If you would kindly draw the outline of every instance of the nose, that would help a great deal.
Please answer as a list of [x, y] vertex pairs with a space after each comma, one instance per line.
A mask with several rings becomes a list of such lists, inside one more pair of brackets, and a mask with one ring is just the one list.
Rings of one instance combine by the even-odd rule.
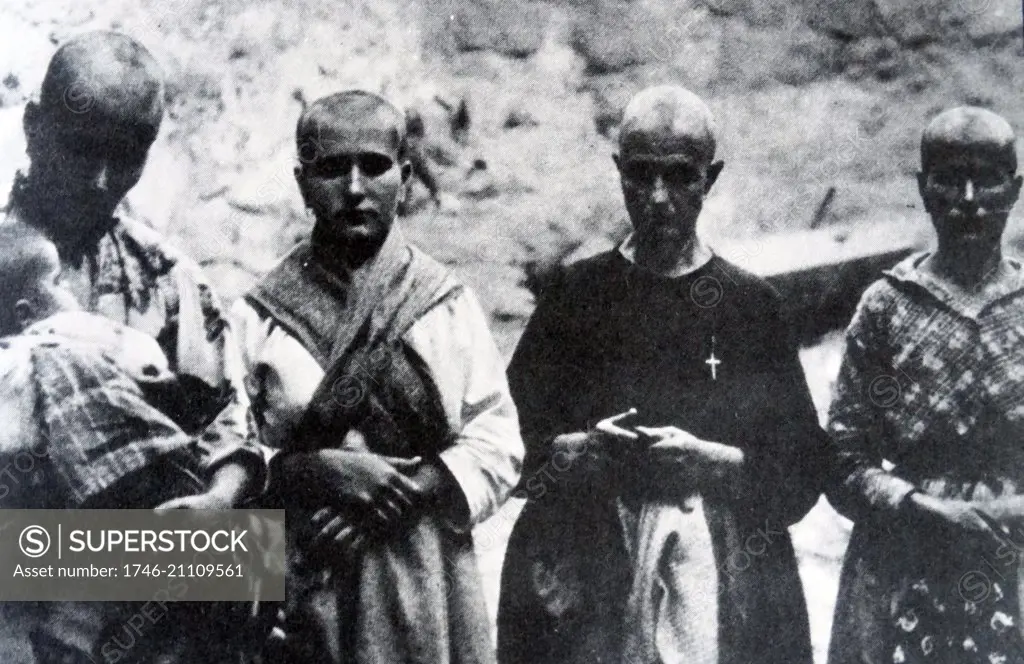
[[668, 191], [663, 177], [660, 173], [655, 176], [651, 193], [651, 203], [655, 205], [664, 205], [669, 202]]
[[975, 202], [975, 190], [972, 179], [967, 179], [964, 187], [963, 198], [965, 202]]
[[348, 183], [347, 192], [350, 197], [360, 199], [365, 195], [365, 184], [364, 177], [358, 165], [353, 164]]

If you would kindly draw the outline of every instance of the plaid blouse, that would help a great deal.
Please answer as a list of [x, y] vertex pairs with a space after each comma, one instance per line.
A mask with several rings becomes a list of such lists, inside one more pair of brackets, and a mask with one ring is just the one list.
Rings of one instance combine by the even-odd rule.
[[[947, 483], [941, 492], [950, 497], [949, 485], [986, 486], [995, 494], [1017, 493], [1017, 470], [1024, 461], [1024, 453], [1018, 451], [1024, 432], [1024, 270], [1019, 262], [1005, 258], [997, 273], [976, 291], [962, 291], [920, 268], [928, 254], [917, 254], [904, 260], [865, 292], [846, 334], [846, 347], [829, 416], [829, 430], [837, 447], [837, 482], [828, 498], [843, 514], [856, 521], [879, 508], [895, 508], [910, 491], [925, 481]], [[973, 498], [993, 497], [975, 494]]]
[[[169, 360], [171, 369], [180, 377], [194, 379], [187, 409], [194, 420], [185, 430], [199, 437], [206, 468], [211, 473], [227, 459], [244, 463], [255, 476], [251, 486], [261, 489], [265, 474], [265, 460], [256, 445], [247, 417], [248, 402], [243, 385], [243, 366], [225, 313], [200, 267], [145, 224], [126, 218], [116, 218], [81, 260], [63, 261], [67, 279], [85, 309], [140, 331], [157, 340]], [[0, 216], [0, 223], [29, 222], [21, 211], [27, 180], [22, 173], [17, 175], [4, 216]]]

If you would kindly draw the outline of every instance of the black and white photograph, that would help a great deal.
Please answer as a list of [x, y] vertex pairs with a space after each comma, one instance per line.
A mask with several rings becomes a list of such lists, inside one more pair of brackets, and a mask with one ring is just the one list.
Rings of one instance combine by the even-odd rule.
[[0, 664], [1024, 664], [1024, 139], [1024, 6], [1020, 0], [0, 0]]

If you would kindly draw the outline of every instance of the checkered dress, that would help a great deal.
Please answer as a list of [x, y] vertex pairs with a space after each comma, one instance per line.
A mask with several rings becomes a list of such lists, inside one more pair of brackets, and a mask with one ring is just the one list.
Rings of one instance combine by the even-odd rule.
[[57, 492], [50, 505], [63, 507], [78, 507], [101, 494], [121, 479], [169, 457], [187, 460], [192, 440], [171, 420], [147, 402], [140, 387], [108, 357], [89, 345], [39, 337], [22, 339], [29, 345], [35, 406], [39, 434], [33, 455], [47, 459], [53, 471], [52, 486]]
[[[1023, 662], [1017, 582], [1018, 558], [1012, 548], [988, 551], [967, 540], [946, 541], [941, 533], [912, 533], [899, 521], [899, 504], [915, 489], [937, 497], [977, 502], [1024, 492], [1024, 307], [1024, 267], [1010, 259], [976, 292], [961, 291], [919, 268], [927, 255], [913, 255], [866, 291], [847, 333], [847, 344], [828, 425], [837, 447], [837, 477], [828, 498], [845, 515], [857, 522], [842, 578], [830, 661], [836, 664], [851, 662]], [[986, 591], [977, 597], [963, 585], [972, 573], [985, 574]], [[1024, 537], [1005, 531], [1010, 540], [1024, 545]]]

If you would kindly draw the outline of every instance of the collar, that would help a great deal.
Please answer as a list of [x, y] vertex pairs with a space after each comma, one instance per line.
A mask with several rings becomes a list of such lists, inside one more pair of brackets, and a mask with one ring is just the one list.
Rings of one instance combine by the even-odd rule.
[[[685, 264], [680, 262], [666, 273], [658, 273], [662, 276], [670, 278], [678, 278], [693, 273], [707, 265], [714, 256], [713, 252], [698, 235], [695, 242], [694, 253], [694, 260]], [[632, 265], [636, 265], [636, 248], [635, 233], [631, 232], [619, 246], [617, 250], [620, 255]]]
[[1024, 292], [1024, 266], [1017, 260], [1004, 257], [995, 273], [974, 289], [963, 289], [940, 278], [921, 267], [933, 252], [919, 252], [908, 257], [883, 273], [895, 281], [917, 285], [937, 300], [963, 316], [976, 320], [984, 310], [1001, 300]]

